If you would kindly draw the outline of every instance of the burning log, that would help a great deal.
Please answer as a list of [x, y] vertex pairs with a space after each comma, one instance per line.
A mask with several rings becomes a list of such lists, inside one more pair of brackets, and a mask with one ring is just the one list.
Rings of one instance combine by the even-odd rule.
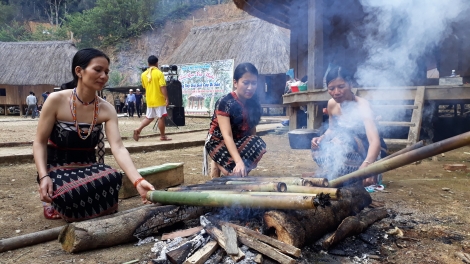
[[145, 237], [157, 232], [161, 228], [169, 226], [182, 221], [196, 218], [208, 211], [207, 208], [190, 206], [166, 206], [148, 205], [107, 216], [80, 222], [72, 223], [63, 228], [59, 235], [59, 241], [66, 252], [73, 253], [97, 248], [108, 247], [134, 241], [138, 237]]
[[300, 196], [294, 195], [286, 195], [286, 193], [263, 195], [253, 195], [247, 192], [241, 193], [217, 192], [177, 192], [155, 191], [149, 191], [147, 194], [147, 199], [155, 203], [178, 205], [188, 205], [214, 207], [238, 206], [245, 208], [285, 209], [314, 209], [316, 203], [314, 195], [304, 195]]
[[193, 235], [197, 233], [202, 230], [202, 226], [196, 226], [198, 227], [191, 228], [184, 230], [174, 232], [170, 233], [164, 233], [161, 238], [161, 240], [166, 240], [173, 239], [177, 237], [188, 237]]
[[282, 182], [291, 185], [309, 186], [328, 187], [329, 185], [328, 180], [323, 178], [310, 178], [288, 177], [235, 177], [231, 176], [229, 177], [223, 177], [212, 179], [211, 182], [217, 182], [236, 181], [259, 182]]
[[222, 231], [224, 235], [226, 244], [226, 250], [227, 254], [232, 255], [236, 255], [238, 254], [238, 250], [237, 237], [235, 230], [234, 231], [233, 227], [227, 226], [222, 226]]
[[245, 234], [239, 234], [238, 238], [240, 242], [249, 247], [277, 261], [282, 264], [294, 264], [295, 260], [284, 254], [280, 252], [276, 249], [253, 238]]
[[339, 242], [348, 237], [360, 234], [364, 231], [371, 225], [377, 221], [382, 219], [387, 216], [387, 210], [383, 208], [378, 209], [373, 209], [366, 212], [362, 212], [355, 216], [351, 216], [344, 219], [335, 232], [322, 243], [323, 249], [327, 250], [333, 245]]
[[462, 147], [470, 144], [470, 132], [468, 132], [416, 149], [410, 151], [381, 162], [377, 162], [372, 164], [367, 167], [330, 181], [330, 187], [339, 187], [356, 182], [360, 181], [373, 175], [386, 172], [390, 170], [410, 164], [414, 162], [434, 156], [438, 154]]
[[[213, 225], [208, 219], [201, 215], [200, 220], [201, 224], [214, 240], [216, 240], [220, 246], [221, 247], [227, 252], [227, 248], [226, 239], [222, 231]], [[237, 262], [245, 258], [245, 255], [237, 246], [238, 250], [238, 254], [236, 255], [231, 255], [232, 260], [236, 262]]]
[[346, 217], [357, 214], [366, 206], [371, 203], [371, 196], [362, 186], [356, 185], [341, 189], [341, 197], [336, 201], [331, 201], [331, 205], [324, 207], [319, 206], [315, 209], [307, 210], [291, 210], [287, 211], [273, 210], [266, 212], [263, 218], [266, 229], [264, 233], [272, 234], [279, 240], [285, 243], [299, 248], [308, 243], [312, 243], [320, 238], [324, 235], [335, 230]]
[[166, 252], [167, 259], [173, 264], [182, 264], [188, 257], [189, 256], [207, 242], [208, 240], [203, 235], [207, 232], [204, 230], [202, 230], [192, 239], [172, 250], [168, 252]]
[[170, 188], [166, 191], [174, 191], [197, 190], [247, 190], [263, 192], [285, 192], [287, 188], [286, 184], [282, 182], [272, 182], [270, 183], [251, 184], [233, 185], [210, 185], [212, 184], [201, 185], [194, 187], [186, 186], [180, 187]]
[[218, 241], [211, 240], [203, 247], [197, 251], [184, 262], [184, 264], [202, 264], [216, 251], [219, 246], [217, 242]]

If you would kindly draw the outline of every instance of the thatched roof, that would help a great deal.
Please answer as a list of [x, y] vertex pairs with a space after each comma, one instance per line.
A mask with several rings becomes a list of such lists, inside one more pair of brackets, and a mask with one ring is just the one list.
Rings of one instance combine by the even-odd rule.
[[74, 55], [77, 51], [77, 49], [72, 42], [60, 41], [49, 41], [45, 42], [0, 42], [0, 84], [13, 85], [39, 85], [43, 84], [59, 86], [64, 83], [72, 80], [71, 67], [71, 62]]
[[289, 18], [290, 10], [293, 0], [232, 0], [238, 8], [243, 10], [251, 15], [257, 17], [274, 24], [288, 29], [290, 28], [290, 23]]
[[252, 19], [248, 20], [240, 21], [229, 23], [222, 23], [215, 26], [193, 28], [184, 41], [174, 52], [172, 56], [168, 61], [172, 64], [180, 64], [193, 63], [229, 59], [234, 59], [235, 65], [245, 62], [251, 62], [257, 67], [260, 74], [274, 74], [285, 73], [289, 68], [289, 52], [290, 36], [288, 30], [279, 27], [259, 19]]

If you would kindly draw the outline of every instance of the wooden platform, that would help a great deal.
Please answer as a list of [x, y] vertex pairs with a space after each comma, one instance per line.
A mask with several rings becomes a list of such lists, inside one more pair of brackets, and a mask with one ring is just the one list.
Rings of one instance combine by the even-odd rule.
[[[174, 186], [182, 184], [184, 182], [184, 178], [183, 167], [184, 163], [165, 163], [165, 164], [149, 167], [138, 169], [138, 171], [142, 177], [143, 177], [154, 186], [156, 190]], [[119, 192], [119, 198], [122, 199], [132, 197], [138, 195], [137, 191], [133, 185], [127, 177], [128, 176], [123, 175], [123, 181], [122, 186]]]
[[[447, 104], [470, 103], [470, 85], [466, 85], [462, 86], [426, 86], [424, 101], [436, 101], [441, 104]], [[395, 101], [415, 100], [417, 87], [415, 86], [410, 86], [408, 87], [384, 87], [378, 88], [374, 87], [370, 88], [357, 88], [357, 95], [368, 100]], [[283, 103], [292, 106], [298, 106], [313, 102], [326, 102], [331, 98], [326, 89], [317, 89], [317, 90], [293, 93], [289, 94], [283, 96]]]

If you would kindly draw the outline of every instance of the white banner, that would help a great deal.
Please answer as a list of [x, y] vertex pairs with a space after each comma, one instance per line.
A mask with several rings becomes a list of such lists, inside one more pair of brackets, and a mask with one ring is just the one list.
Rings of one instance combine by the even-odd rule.
[[222, 96], [231, 92], [233, 85], [233, 78], [234, 62], [233, 58], [228, 60], [223, 60], [190, 64], [178, 65], [178, 80], [182, 83], [183, 103], [185, 110], [185, 114], [192, 115], [212, 115], [215, 102]]

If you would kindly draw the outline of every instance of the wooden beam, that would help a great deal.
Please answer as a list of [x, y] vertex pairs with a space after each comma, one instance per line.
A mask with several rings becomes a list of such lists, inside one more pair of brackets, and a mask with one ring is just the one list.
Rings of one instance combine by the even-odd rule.
[[308, 0], [308, 80], [308, 91], [311, 91], [315, 89], [319, 89], [323, 88], [323, 75], [324, 73], [323, 64], [323, 7], [322, 0]]
[[415, 126], [410, 128], [408, 138], [408, 142], [409, 140], [411, 144], [415, 143], [419, 140], [422, 121], [422, 117], [424, 101], [425, 92], [425, 88], [424, 86], [420, 86], [417, 90], [414, 105], [417, 106], [417, 109], [414, 109], [412, 114], [411, 123], [415, 124]]
[[216, 251], [219, 246], [217, 242], [218, 241], [211, 240], [202, 248], [197, 251], [183, 263], [186, 264], [200, 264], [205, 263], [206, 260]]
[[179, 237], [187, 237], [197, 233], [198, 232], [203, 229], [202, 226], [199, 226], [195, 227], [183, 230], [177, 231], [170, 233], [164, 233], [161, 238], [161, 240], [165, 240], [172, 239]]

